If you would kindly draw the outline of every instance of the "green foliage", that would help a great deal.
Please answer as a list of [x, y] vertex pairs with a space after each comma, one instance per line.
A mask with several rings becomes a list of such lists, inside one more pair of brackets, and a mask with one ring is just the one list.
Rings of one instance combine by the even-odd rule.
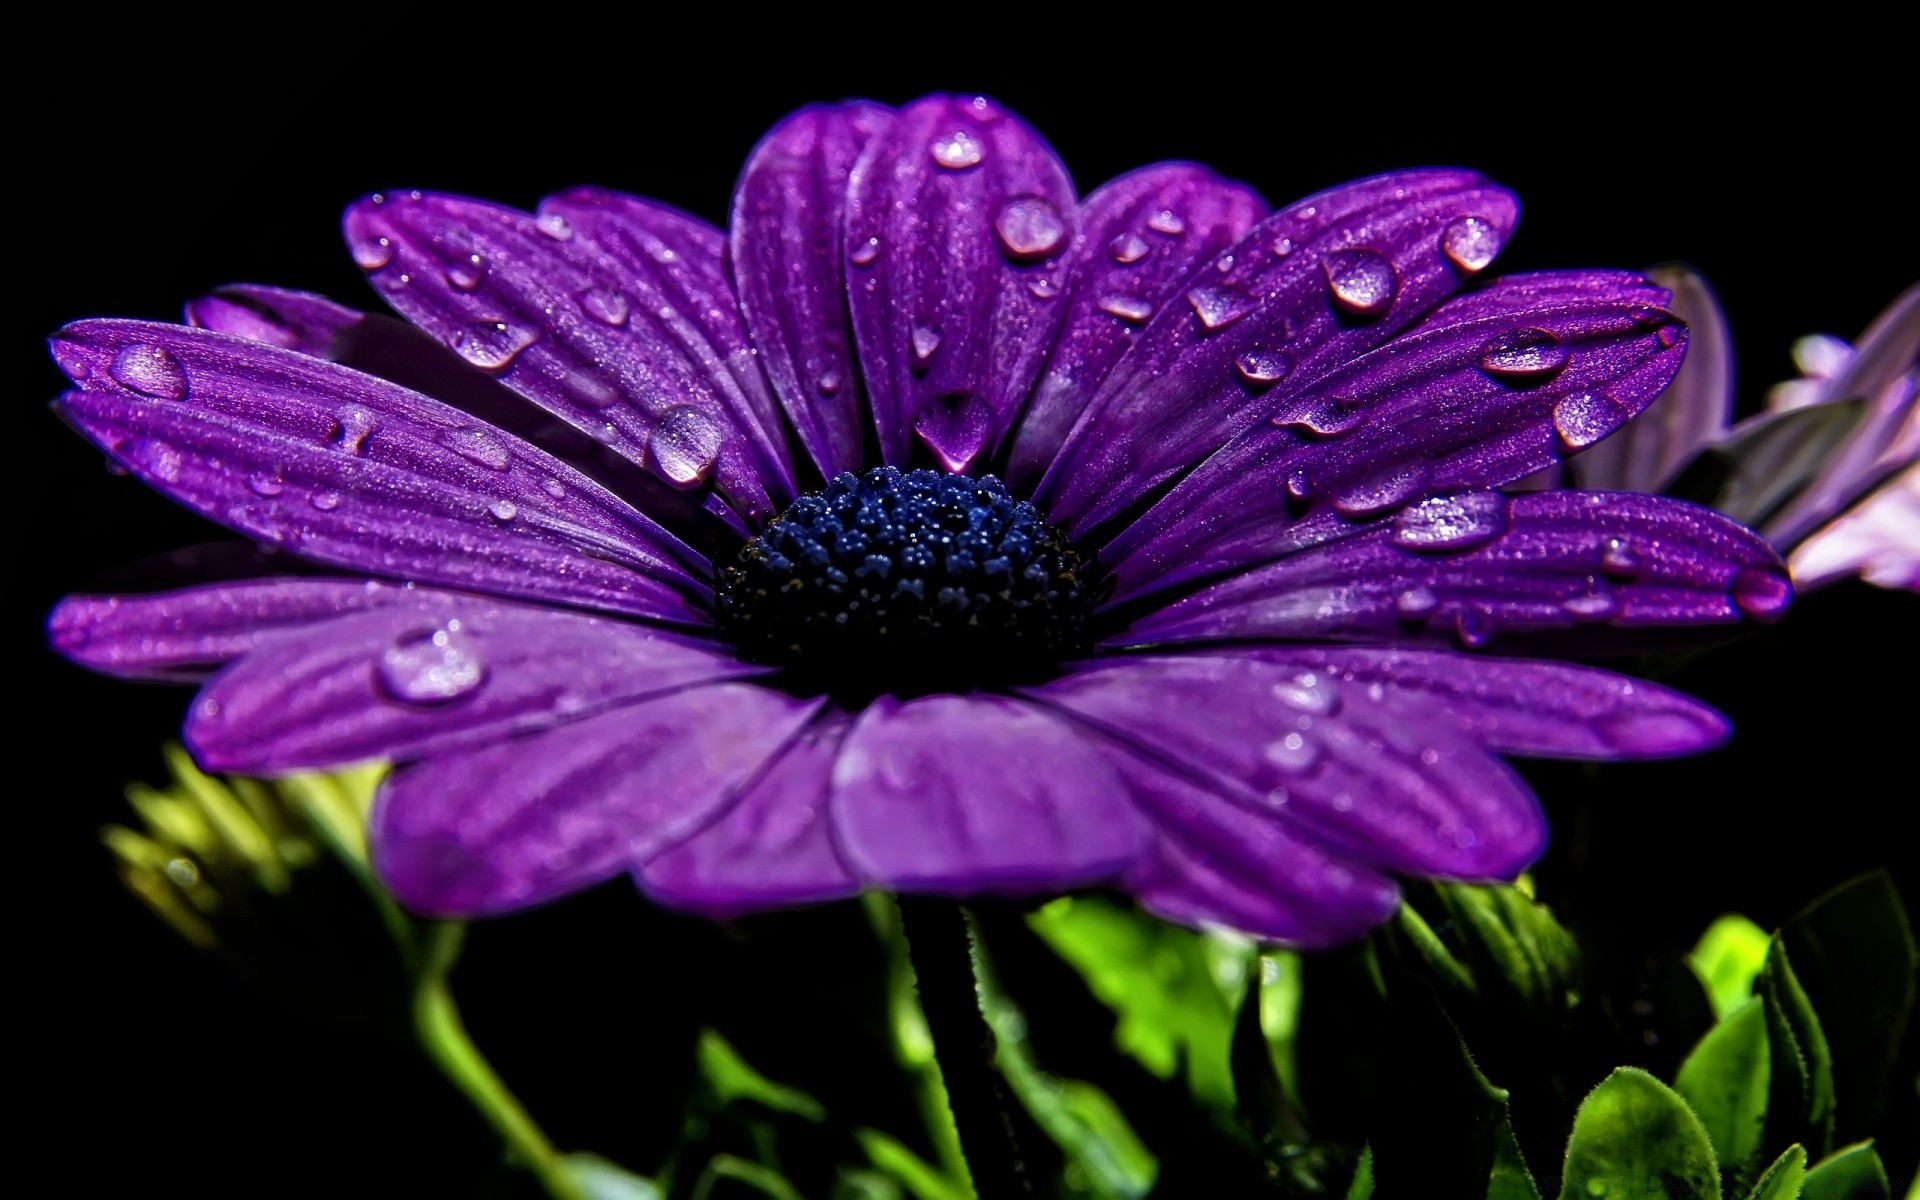
[[1807, 1143], [1823, 1152], [1831, 1146], [1834, 1114], [1834, 1090], [1831, 1052], [1821, 1025], [1789, 962], [1783, 943], [1777, 936], [1772, 943], [1756, 989], [1764, 1004], [1772, 1067], [1767, 1114], [1767, 1144], [1778, 1145], [1788, 1141]]
[[1872, 1142], [1864, 1141], [1834, 1151], [1808, 1171], [1801, 1195], [1804, 1200], [1890, 1200], [1893, 1191], [1886, 1170]]
[[1569, 1143], [1560, 1200], [1715, 1200], [1722, 1195], [1718, 1167], [1706, 1130], [1680, 1096], [1646, 1072], [1633, 1068], [1620, 1068], [1594, 1089], [1579, 1109]]
[[1716, 1017], [1723, 1020], [1751, 996], [1753, 985], [1764, 965], [1770, 938], [1766, 931], [1744, 916], [1729, 913], [1714, 921], [1705, 932], [1688, 958], [1688, 963], [1705, 988]]
[[1771, 1068], [1766, 1011], [1763, 1001], [1752, 997], [1726, 1017], [1699, 1044], [1681, 1066], [1674, 1087], [1700, 1117], [1722, 1165], [1735, 1169], [1748, 1163], [1760, 1153], [1766, 1118]]
[[1788, 1148], [1762, 1175], [1748, 1194], [1747, 1200], [1795, 1200], [1799, 1197], [1806, 1177], [1807, 1156], [1804, 1147], [1797, 1145]]

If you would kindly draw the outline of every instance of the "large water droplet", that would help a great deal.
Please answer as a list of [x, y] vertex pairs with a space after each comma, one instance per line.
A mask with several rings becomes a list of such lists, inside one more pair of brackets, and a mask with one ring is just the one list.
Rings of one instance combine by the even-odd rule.
[[1305, 468], [1292, 470], [1287, 476], [1286, 485], [1288, 494], [1294, 501], [1305, 501], [1311, 499], [1315, 490], [1311, 475]]
[[284, 490], [284, 483], [275, 472], [264, 469], [252, 471], [247, 478], [247, 487], [254, 493], [263, 497], [272, 497], [280, 495]]
[[536, 217], [536, 227], [542, 233], [556, 240], [564, 241], [572, 239], [574, 233], [573, 229], [565, 217], [557, 213], [542, 213]]
[[714, 470], [721, 442], [721, 430], [712, 418], [698, 408], [678, 404], [663, 411], [649, 433], [648, 447], [655, 470], [670, 483], [680, 487], [690, 487], [705, 481]]
[[1440, 606], [1441, 600], [1436, 590], [1424, 585], [1418, 585], [1399, 593], [1395, 600], [1396, 612], [1403, 618], [1409, 620], [1421, 620], [1433, 614]]
[[310, 506], [319, 512], [331, 512], [338, 508], [342, 500], [340, 493], [330, 490], [319, 490], [310, 494], [309, 499]]
[[1186, 226], [1184, 219], [1170, 209], [1162, 209], [1150, 216], [1147, 223], [1150, 229], [1169, 236], [1178, 236], [1185, 232]]
[[1391, 306], [1399, 287], [1398, 276], [1391, 263], [1378, 253], [1361, 247], [1334, 252], [1323, 263], [1331, 297], [1336, 306], [1346, 313], [1363, 316], [1375, 316], [1385, 312]]
[[1144, 299], [1130, 295], [1116, 293], [1103, 296], [1098, 302], [1098, 306], [1103, 312], [1130, 323], [1138, 325], [1144, 324], [1151, 319], [1154, 311], [1152, 304]]
[[109, 375], [122, 386], [146, 396], [168, 400], [179, 400], [187, 394], [188, 382], [184, 368], [168, 350], [156, 345], [141, 343], [123, 347], [109, 364]]
[[1456, 633], [1463, 645], [1471, 649], [1480, 649], [1491, 643], [1497, 634], [1497, 624], [1493, 613], [1484, 607], [1469, 606], [1458, 613], [1455, 619]]
[[613, 327], [622, 327], [627, 323], [630, 313], [630, 303], [623, 294], [610, 288], [594, 287], [583, 291], [578, 298], [581, 308], [588, 316], [601, 323]]
[[920, 364], [930, 360], [940, 347], [942, 339], [940, 332], [932, 327], [923, 325], [915, 325], [910, 332], [911, 349], [914, 357]]
[[506, 470], [512, 461], [511, 447], [497, 434], [483, 427], [460, 427], [442, 433], [442, 441], [462, 457], [493, 470]]
[[538, 339], [538, 332], [501, 319], [471, 323], [456, 329], [449, 340], [452, 349], [469, 363], [485, 371], [494, 372], [505, 370], [519, 354]]
[[387, 236], [366, 236], [363, 232], [356, 236], [355, 223], [349, 219], [347, 232], [351, 256], [359, 267], [367, 271], [377, 271], [389, 265], [395, 256], [395, 248]]
[[442, 626], [401, 639], [384, 652], [376, 669], [384, 689], [395, 699], [412, 704], [435, 704], [448, 702], [475, 691], [484, 680], [484, 669], [459, 621], [453, 619]]
[[965, 471], [985, 449], [993, 431], [994, 421], [992, 409], [983, 399], [971, 393], [959, 392], [942, 397], [923, 406], [915, 416], [914, 431], [947, 471], [958, 474]]
[[1235, 360], [1236, 369], [1247, 382], [1263, 388], [1284, 378], [1292, 368], [1291, 358], [1276, 350], [1253, 349], [1241, 354]]
[[332, 438], [333, 444], [342, 451], [349, 454], [358, 454], [362, 452], [368, 439], [378, 429], [378, 417], [370, 408], [356, 404], [347, 404], [336, 408], [333, 414], [335, 426]]
[[1299, 773], [1310, 769], [1319, 758], [1318, 744], [1298, 732], [1291, 732], [1269, 743], [1263, 751], [1267, 760], [1284, 771]]
[[1454, 219], [1444, 229], [1441, 239], [1443, 253], [1458, 269], [1468, 274], [1475, 274], [1486, 268], [1500, 252], [1502, 245], [1499, 229], [1491, 222], [1478, 216], [1463, 216]]
[[1619, 599], [1605, 584], [1589, 578], [1587, 591], [1561, 601], [1561, 608], [1578, 621], [1603, 621], [1617, 614], [1621, 607]]
[[127, 443], [122, 451], [134, 466], [166, 483], [178, 483], [185, 462], [179, 451], [168, 443], [154, 438], [136, 438]]
[[1109, 252], [1114, 261], [1121, 264], [1130, 264], [1145, 258], [1150, 252], [1151, 246], [1137, 234], [1125, 233], [1115, 237], [1109, 244]]
[[1601, 565], [1608, 574], [1624, 579], [1636, 579], [1643, 566], [1642, 559], [1629, 543], [1620, 538], [1610, 538], [1603, 547]]
[[875, 262], [880, 252], [881, 242], [879, 236], [872, 236], [862, 239], [856, 239], [850, 244], [848, 256], [853, 265], [865, 267]]
[[1035, 276], [1028, 281], [1028, 292], [1037, 299], [1046, 300], [1056, 297], [1059, 293], [1059, 286], [1052, 279], [1045, 276]]
[[1773, 622], [1783, 614], [1793, 599], [1793, 588], [1787, 576], [1775, 568], [1764, 566], [1747, 566], [1737, 573], [1731, 584], [1731, 595], [1736, 605], [1748, 615], [1763, 622]]
[[1424, 462], [1385, 468], [1342, 486], [1332, 496], [1332, 503], [1338, 511], [1347, 516], [1367, 516], [1397, 507], [1424, 490], [1430, 477], [1430, 470]]
[[1560, 398], [1553, 406], [1552, 420], [1561, 445], [1568, 453], [1579, 451], [1595, 444], [1625, 424], [1633, 415], [1604, 392], [1576, 392]]
[[1552, 333], [1536, 328], [1525, 328], [1495, 337], [1484, 345], [1480, 359], [1480, 368], [1496, 378], [1535, 382], [1552, 376], [1568, 365], [1569, 351]]
[[1205, 329], [1211, 332], [1227, 327], [1245, 316], [1254, 307], [1245, 295], [1234, 288], [1222, 285], [1207, 285], [1192, 289], [1186, 296]]
[[1337, 697], [1332, 687], [1327, 681], [1312, 673], [1306, 673], [1272, 686], [1271, 691], [1273, 696], [1287, 706], [1298, 711], [1314, 715], [1323, 715], [1331, 712], [1337, 704]]
[[519, 511], [518, 507], [514, 502], [504, 499], [498, 499], [489, 504], [488, 509], [489, 514], [497, 521], [504, 524], [513, 521], [517, 516]]
[[1271, 418], [1274, 425], [1301, 429], [1317, 437], [1327, 438], [1340, 435], [1356, 427], [1365, 416], [1365, 402], [1353, 397], [1336, 395], [1309, 397], [1295, 408]]
[[1475, 489], [1426, 498], [1401, 510], [1395, 517], [1392, 539], [1397, 545], [1425, 552], [1456, 552], [1482, 545], [1499, 536], [1507, 527], [1508, 499], [1498, 491]]
[[471, 292], [477, 289], [486, 276], [486, 269], [483, 257], [477, 252], [447, 266], [443, 273], [449, 285], [459, 292]]
[[1058, 209], [1049, 201], [1040, 197], [1021, 197], [1009, 201], [1001, 207], [994, 219], [994, 227], [1003, 250], [1012, 258], [1022, 261], [1043, 259], [1055, 251], [1065, 238], [1067, 226]]
[[985, 155], [985, 145], [965, 130], [955, 130], [948, 135], [936, 138], [931, 144], [930, 151], [933, 159], [940, 167], [951, 170], [960, 170], [972, 167], [981, 162]]

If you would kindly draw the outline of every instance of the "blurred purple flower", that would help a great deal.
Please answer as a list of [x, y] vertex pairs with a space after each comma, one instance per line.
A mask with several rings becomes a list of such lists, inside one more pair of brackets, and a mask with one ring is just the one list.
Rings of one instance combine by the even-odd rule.
[[983, 98], [931, 97], [895, 111], [860, 102], [801, 110], [770, 133], [746, 164], [726, 233], [653, 201], [587, 187], [547, 199], [531, 214], [446, 194], [388, 193], [351, 206], [345, 236], [375, 287], [415, 328], [298, 293], [240, 285], [189, 305], [193, 326], [89, 319], [60, 331], [53, 352], [75, 384], [56, 408], [130, 471], [198, 513], [335, 572], [245, 580], [156, 595], [70, 598], [50, 618], [54, 646], [89, 667], [132, 678], [205, 679], [185, 734], [209, 769], [265, 774], [379, 758], [395, 764], [372, 819], [375, 863], [400, 899], [428, 914], [488, 915], [539, 904], [628, 870], [661, 903], [722, 915], [881, 888], [952, 895], [1118, 885], [1164, 916], [1315, 946], [1356, 938], [1393, 911], [1397, 877], [1511, 878], [1541, 852], [1543, 815], [1502, 754], [1622, 760], [1694, 752], [1724, 739], [1725, 721], [1690, 698], [1593, 668], [1511, 655], [1594, 651], [1781, 614], [1792, 594], [1782, 563], [1760, 538], [1711, 511], [1662, 497], [1566, 491], [1509, 497], [1496, 490], [1620, 429], [1675, 377], [1688, 340], [1663, 288], [1622, 271], [1559, 272], [1479, 281], [1518, 218], [1513, 195], [1467, 170], [1414, 170], [1346, 184], [1273, 213], [1248, 189], [1188, 163], [1150, 165], [1078, 199], [1063, 167], [1030, 127]]

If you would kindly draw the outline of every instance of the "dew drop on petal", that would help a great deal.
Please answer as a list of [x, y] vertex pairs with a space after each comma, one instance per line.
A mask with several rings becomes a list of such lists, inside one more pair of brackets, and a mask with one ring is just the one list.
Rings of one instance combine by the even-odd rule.
[[1289, 496], [1298, 501], [1310, 500], [1314, 494], [1314, 487], [1312, 479], [1308, 471], [1304, 469], [1296, 469], [1287, 475], [1286, 486]]
[[711, 417], [699, 409], [688, 405], [677, 405], [664, 410], [649, 433], [648, 444], [651, 459], [657, 473], [675, 486], [688, 487], [701, 483], [710, 476], [715, 467], [721, 442], [721, 430]]
[[1536, 328], [1525, 328], [1495, 337], [1484, 345], [1480, 358], [1480, 368], [1495, 378], [1533, 382], [1549, 378], [1568, 365], [1569, 351], [1552, 333]]
[[938, 330], [926, 325], [914, 325], [910, 334], [911, 349], [915, 359], [923, 363], [930, 359], [940, 347], [942, 338]]
[[1131, 264], [1147, 256], [1151, 249], [1150, 245], [1137, 234], [1125, 233], [1115, 237], [1109, 244], [1109, 252], [1114, 261], [1121, 264]]
[[1460, 611], [1455, 620], [1456, 632], [1462, 644], [1471, 649], [1480, 649], [1491, 643], [1498, 631], [1492, 611], [1479, 607], [1469, 607]]
[[1561, 608], [1578, 621], [1600, 621], [1608, 619], [1619, 612], [1620, 606], [1618, 598], [1603, 584], [1593, 582], [1588, 591], [1561, 601]]
[[1045, 300], [1055, 298], [1059, 293], [1059, 286], [1054, 280], [1045, 276], [1036, 276], [1028, 281], [1028, 292], [1037, 299]]
[[994, 219], [994, 228], [1002, 249], [1010, 257], [1019, 261], [1031, 261], [1045, 258], [1056, 250], [1065, 238], [1067, 226], [1058, 209], [1047, 199], [1039, 197], [1021, 197], [1009, 201], [1000, 208]]
[[376, 669], [383, 687], [395, 700], [415, 704], [437, 704], [455, 700], [476, 690], [484, 680], [484, 668], [458, 621], [450, 621], [436, 629], [401, 639], [384, 651]]
[[512, 521], [518, 516], [518, 506], [510, 500], [501, 499], [493, 502], [488, 506], [488, 512], [497, 521], [504, 524]]
[[848, 256], [850, 261], [857, 266], [870, 266], [878, 258], [881, 243], [879, 236], [872, 236], [854, 240], [850, 246]]
[[1271, 691], [1275, 698], [1288, 707], [1307, 714], [1320, 715], [1329, 713], [1336, 707], [1337, 697], [1331, 686], [1324, 680], [1312, 673], [1305, 673], [1273, 686]]
[[506, 470], [513, 459], [510, 448], [500, 436], [485, 428], [470, 426], [447, 430], [442, 436], [443, 442], [464, 458], [493, 470]]
[[185, 461], [179, 451], [168, 443], [152, 438], [137, 438], [126, 444], [123, 451], [135, 466], [144, 468], [146, 472], [166, 483], [177, 483], [181, 476]]
[[1625, 424], [1632, 414], [1604, 392], [1576, 392], [1560, 398], [1553, 406], [1552, 419], [1561, 447], [1568, 453], [1577, 452], [1595, 444]]
[[1281, 236], [1272, 243], [1271, 249], [1273, 256], [1277, 259], [1284, 259], [1291, 256], [1295, 251], [1296, 245], [1290, 237]]
[[272, 497], [282, 494], [285, 485], [275, 472], [262, 469], [251, 472], [247, 478], [247, 486], [252, 492], [263, 497]]
[[1395, 600], [1395, 611], [1403, 618], [1410, 620], [1420, 620], [1432, 615], [1440, 606], [1440, 597], [1433, 589], [1424, 585], [1419, 585], [1400, 592]]
[[1148, 227], [1157, 232], [1170, 236], [1178, 236], [1185, 232], [1186, 226], [1184, 219], [1170, 209], [1161, 209], [1148, 218]]
[[565, 498], [566, 494], [565, 486], [558, 479], [548, 478], [543, 482], [543, 488], [549, 496], [557, 500]]
[[138, 343], [121, 348], [108, 367], [109, 376], [123, 386], [142, 395], [158, 399], [178, 400], [184, 397], [189, 389], [185, 369], [169, 351], [157, 345]]
[[485, 277], [486, 269], [482, 256], [476, 253], [446, 266], [443, 273], [450, 287], [461, 292], [471, 292], [477, 289]]
[[1747, 566], [1737, 573], [1731, 584], [1731, 595], [1734, 602], [1747, 615], [1763, 622], [1770, 622], [1779, 618], [1792, 601], [1793, 589], [1787, 576], [1775, 568], [1764, 566]]
[[1366, 407], [1363, 401], [1353, 397], [1333, 395], [1311, 397], [1294, 408], [1271, 419], [1274, 425], [1300, 429], [1316, 437], [1325, 438], [1335, 437], [1352, 429], [1361, 423]]
[[1502, 534], [1507, 528], [1508, 500], [1503, 494], [1492, 490], [1475, 489], [1448, 494], [1431, 496], [1404, 508], [1395, 516], [1392, 540], [1396, 545], [1424, 552], [1456, 552], [1483, 545]]
[[1388, 310], [1398, 292], [1399, 278], [1391, 263], [1381, 255], [1371, 250], [1355, 248], [1335, 252], [1327, 257], [1323, 264], [1331, 297], [1336, 306], [1346, 313], [1361, 316], [1376, 316]]
[[574, 231], [565, 217], [557, 213], [542, 213], [536, 219], [536, 227], [544, 234], [556, 240], [564, 241], [572, 239]]
[[1643, 565], [1642, 559], [1629, 543], [1620, 538], [1610, 538], [1603, 547], [1601, 565], [1607, 573], [1618, 578], [1629, 579], [1637, 577]]
[[1663, 348], [1672, 349], [1680, 346], [1688, 341], [1689, 331], [1685, 325], [1677, 323], [1671, 323], [1660, 326], [1656, 333], [1656, 339]]
[[1430, 475], [1430, 468], [1423, 462], [1385, 468], [1340, 487], [1331, 498], [1334, 508], [1346, 516], [1367, 516], [1400, 506], [1426, 488]]
[[1103, 296], [1098, 303], [1100, 310], [1110, 315], [1136, 325], [1145, 324], [1152, 317], [1154, 310], [1152, 304], [1145, 300], [1131, 295], [1115, 293]]
[[630, 303], [622, 293], [609, 288], [595, 287], [583, 291], [579, 297], [580, 306], [588, 316], [605, 325], [612, 327], [622, 327], [627, 323], [630, 313]]
[[346, 404], [335, 409], [333, 415], [335, 426], [331, 441], [337, 448], [348, 454], [358, 454], [362, 452], [368, 439], [378, 429], [378, 419], [376, 414], [365, 406], [354, 404]]
[[347, 232], [351, 256], [360, 268], [367, 271], [377, 271], [389, 265], [395, 256], [395, 250], [390, 239], [384, 236], [369, 237], [356, 235], [355, 222], [349, 220]]
[[1292, 363], [1288, 356], [1278, 351], [1255, 349], [1241, 354], [1235, 360], [1236, 368], [1244, 380], [1258, 386], [1267, 386], [1282, 379], [1291, 371]]
[[1205, 329], [1210, 332], [1225, 328], [1245, 316], [1252, 309], [1252, 304], [1244, 294], [1233, 288], [1221, 285], [1208, 285], [1192, 289], [1187, 294], [1187, 299]]
[[934, 162], [941, 167], [950, 170], [963, 170], [979, 164], [985, 157], [985, 148], [983, 143], [964, 130], [955, 130], [949, 134], [938, 138], [931, 143], [930, 150]]
[[1484, 270], [1500, 252], [1502, 243], [1498, 228], [1491, 222], [1479, 216], [1464, 216], [1453, 219], [1444, 229], [1441, 240], [1443, 254], [1462, 272], [1474, 274]]
[[816, 381], [816, 388], [820, 395], [830, 397], [838, 394], [843, 385], [842, 377], [836, 372], [832, 371], [826, 371], [819, 375]]
[[1298, 732], [1291, 732], [1267, 744], [1263, 753], [1267, 760], [1284, 771], [1293, 772], [1303, 772], [1312, 767], [1319, 757], [1318, 745]]
[[505, 370], [519, 354], [538, 339], [538, 332], [503, 320], [492, 320], [470, 323], [455, 330], [449, 340], [450, 347], [468, 363], [485, 371], [494, 372]]
[[322, 512], [331, 512], [338, 508], [342, 499], [341, 495], [337, 492], [329, 490], [320, 490], [312, 493], [309, 498], [310, 507]]

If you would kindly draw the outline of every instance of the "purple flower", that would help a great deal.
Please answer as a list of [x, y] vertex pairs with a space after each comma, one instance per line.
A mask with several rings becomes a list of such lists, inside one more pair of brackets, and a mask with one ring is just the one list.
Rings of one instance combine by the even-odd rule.
[[395, 763], [372, 818], [375, 864], [396, 895], [423, 913], [478, 916], [536, 905], [627, 871], [659, 902], [718, 915], [847, 895], [865, 887], [955, 895], [1118, 885], [1161, 914], [1313, 946], [1355, 938], [1393, 911], [1396, 876], [1508, 879], [1539, 855], [1546, 832], [1537, 803], [1500, 757], [1645, 758], [1697, 751], [1727, 735], [1719, 715], [1664, 688], [1530, 655], [1605, 650], [1781, 613], [1792, 589], [1765, 542], [1713, 512], [1661, 497], [1569, 491], [1510, 496], [1496, 490], [1614, 432], [1674, 378], [1688, 338], [1663, 289], [1627, 272], [1580, 271], [1480, 280], [1518, 218], [1511, 194], [1468, 170], [1413, 170], [1347, 184], [1273, 213], [1248, 189], [1188, 163], [1147, 166], [1078, 199], [1062, 165], [1031, 128], [985, 99], [930, 97], [895, 111], [862, 102], [801, 110], [767, 135], [743, 172], [727, 233], [649, 200], [588, 188], [548, 198], [533, 215], [455, 196], [396, 192], [355, 203], [344, 218], [351, 253], [413, 329], [294, 292], [235, 286], [188, 306], [195, 327], [90, 319], [60, 331], [53, 353], [76, 384], [57, 409], [135, 475], [243, 535], [331, 569], [153, 595], [69, 598], [50, 618], [53, 644], [81, 664], [133, 678], [205, 679], [185, 731], [207, 768], [261, 775], [376, 758]]

